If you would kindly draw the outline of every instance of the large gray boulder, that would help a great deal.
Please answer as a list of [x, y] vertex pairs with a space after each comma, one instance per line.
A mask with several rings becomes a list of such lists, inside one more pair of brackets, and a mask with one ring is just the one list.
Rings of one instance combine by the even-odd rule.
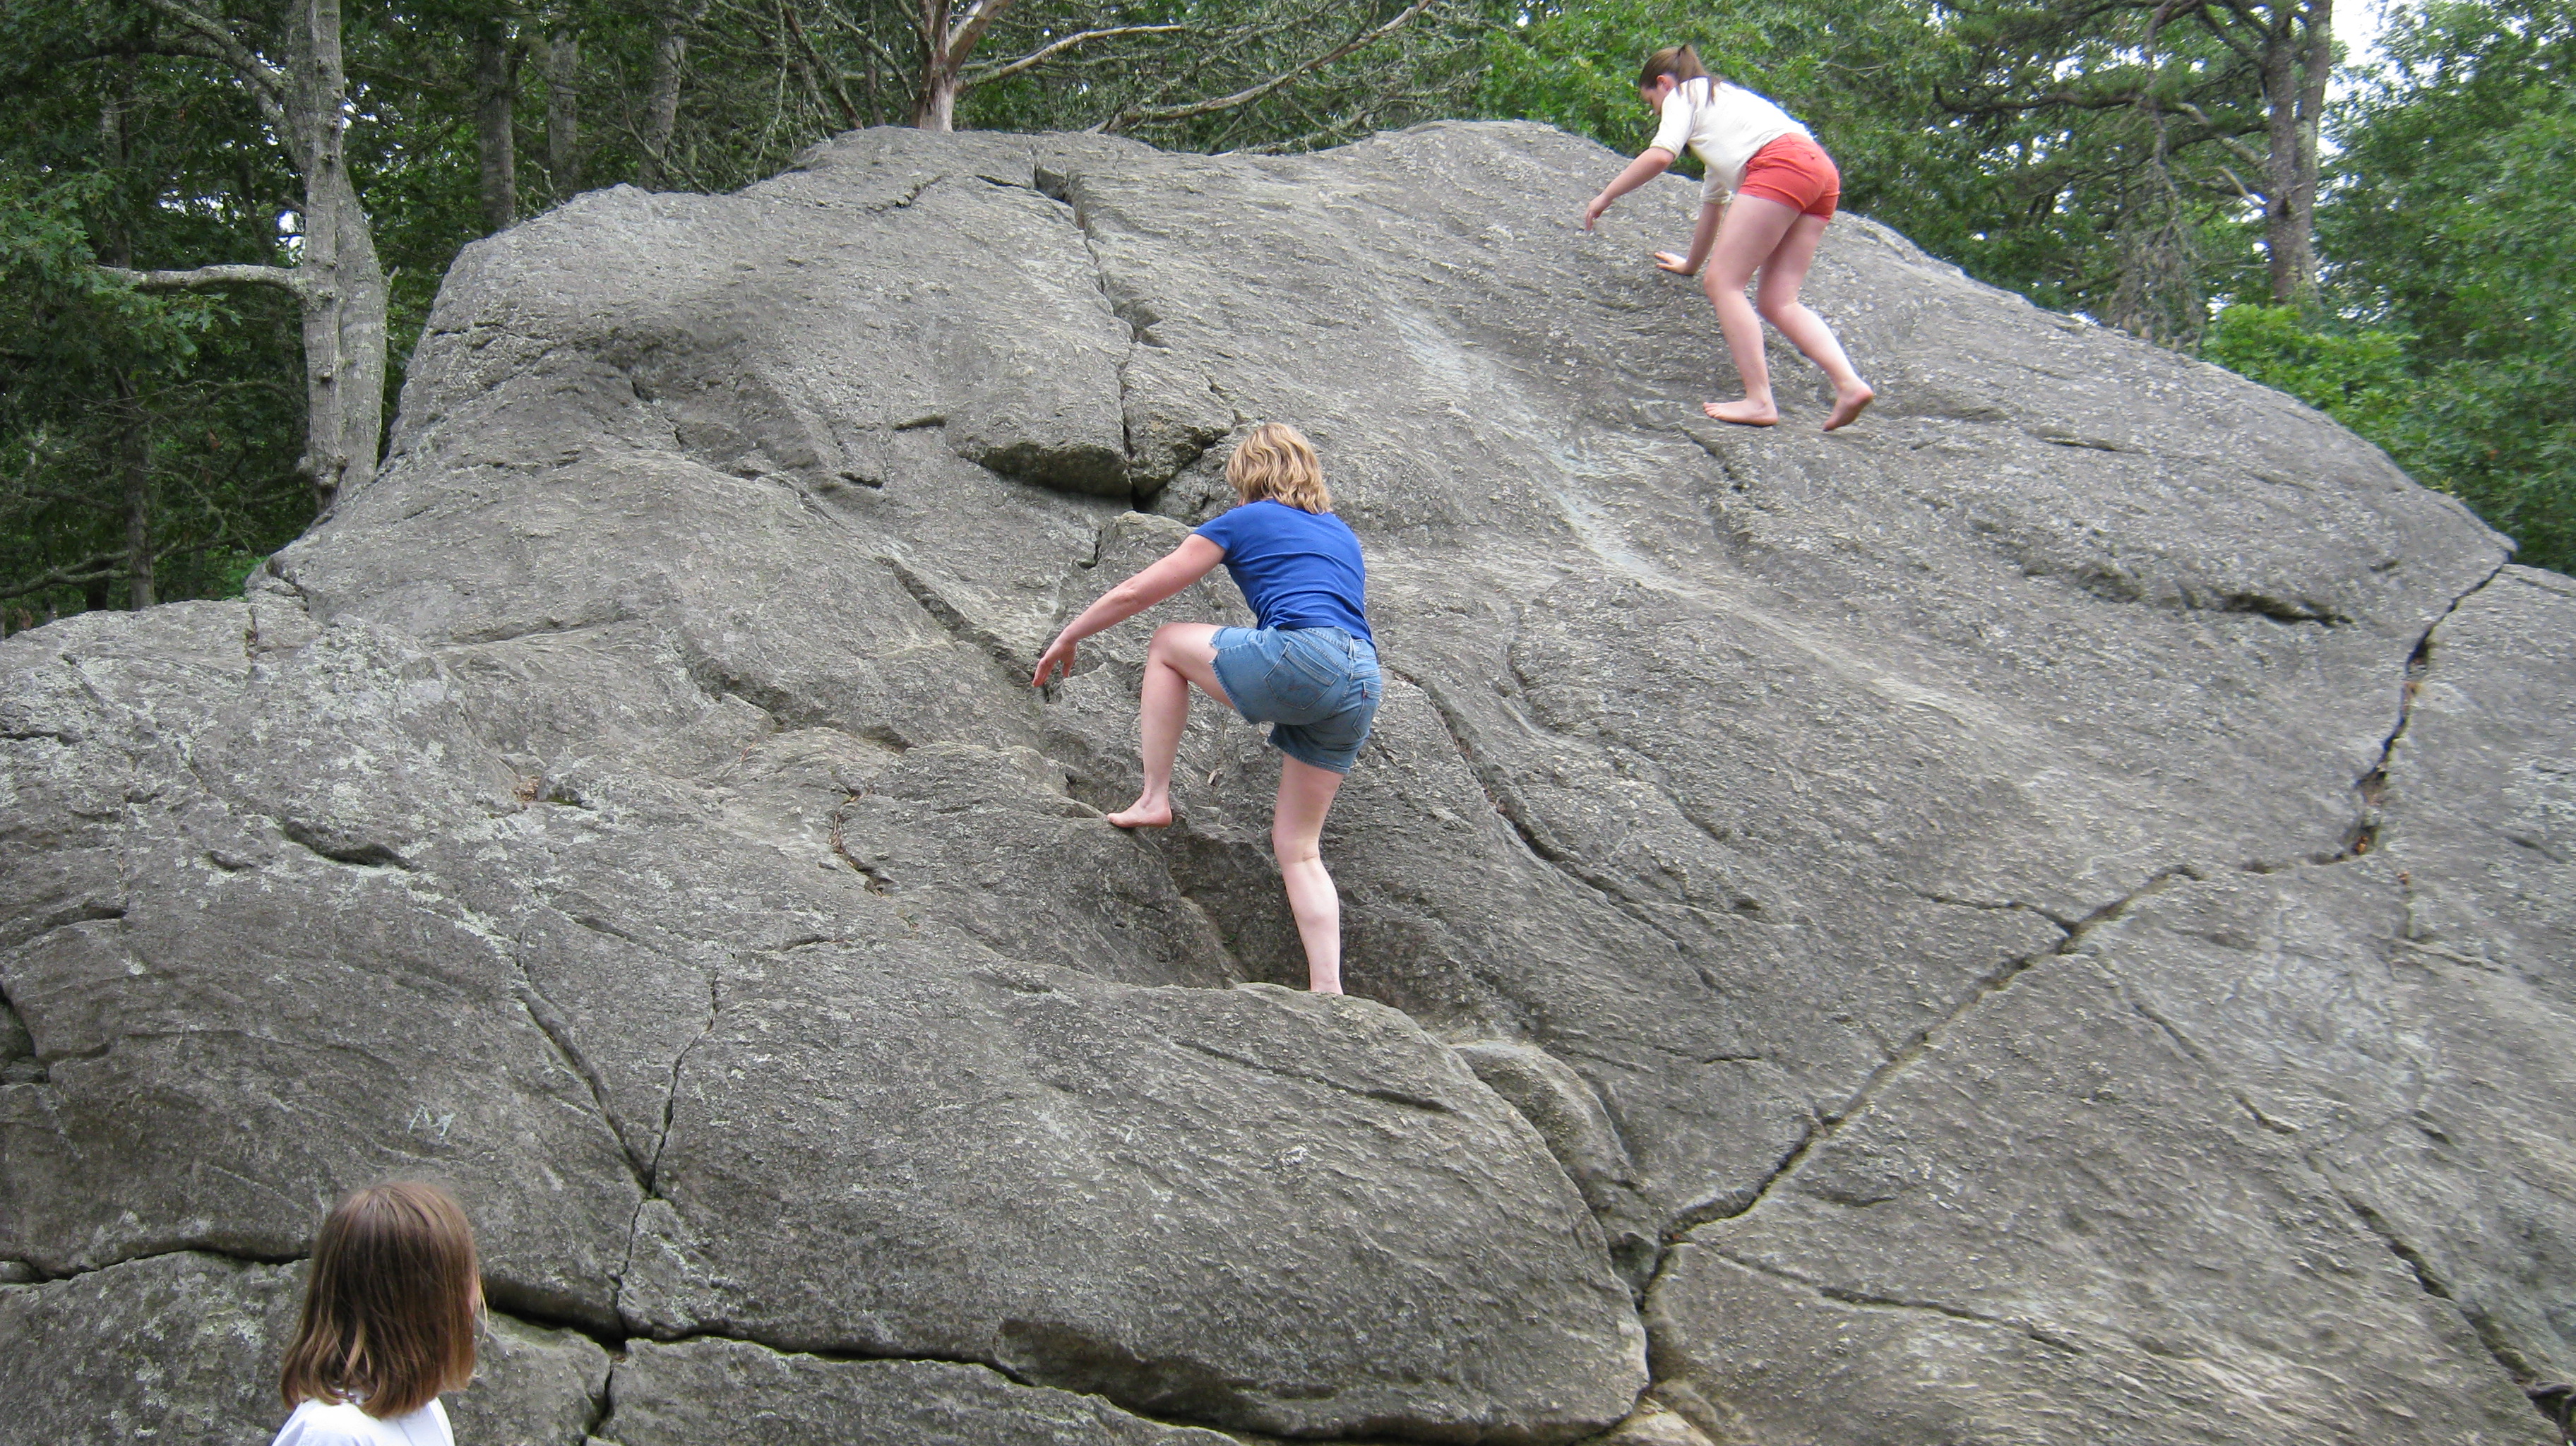
[[[2295, 401], [1969, 281], [1860, 217], [1836, 222], [1810, 288], [1884, 398], [1859, 426], [1824, 435], [1811, 370], [1783, 351], [1785, 425], [1744, 432], [1697, 413], [1731, 383], [1704, 299], [1644, 260], [1690, 223], [1692, 188], [1660, 181], [1586, 236], [1571, 223], [1617, 157], [1543, 127], [1443, 124], [1303, 158], [1175, 156], [1101, 138], [854, 133], [734, 197], [595, 193], [466, 250], [414, 356], [388, 465], [230, 602], [81, 617], [0, 643], [0, 1376], [0, 1440], [256, 1439], [282, 1275], [335, 1191], [396, 1173], [449, 1181], [476, 1215], [499, 1321], [474, 1440], [1182, 1442], [1236, 1436], [1479, 1442], [2547, 1442], [2526, 1394], [2576, 1375], [2576, 1022], [2576, 590]], [[1325, 839], [1344, 897], [1351, 999], [1309, 997], [1266, 846], [1274, 763], [1255, 730], [1202, 705], [1183, 746], [1177, 825], [1139, 837], [1100, 818], [1133, 794], [1134, 681], [1155, 620], [1244, 617], [1221, 577], [1086, 647], [1080, 672], [1040, 695], [1026, 676], [1060, 621], [1223, 505], [1227, 437], [1272, 418], [1307, 430], [1368, 553], [1389, 698]], [[153, 1341], [234, 1341], [173, 1375]], [[22, 1409], [69, 1377], [90, 1410]]]

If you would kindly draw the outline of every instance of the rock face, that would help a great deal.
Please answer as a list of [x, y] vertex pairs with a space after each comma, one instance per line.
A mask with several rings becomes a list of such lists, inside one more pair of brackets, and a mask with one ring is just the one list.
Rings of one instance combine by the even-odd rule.
[[[1189, 1442], [1260, 1437], [1443, 1442], [2543, 1442], [2553, 1431], [2523, 1395], [2576, 1372], [2576, 592], [2321, 417], [2274, 393], [1972, 283], [1859, 217], [1835, 224], [1810, 289], [1885, 398], [1860, 426], [1826, 436], [1796, 359], [1782, 428], [1726, 430], [1696, 412], [1731, 382], [1703, 299], [1644, 260], [1689, 224], [1692, 188], [1659, 182], [1585, 236], [1569, 223], [1615, 157], [1543, 128], [1444, 124], [1304, 158], [1174, 156], [1095, 138], [855, 133], [734, 197], [596, 193], [467, 249], [414, 356], [389, 464], [232, 602], [79, 617], [1, 644], [0, 1440], [262, 1439], [293, 1261], [334, 1193], [391, 1174], [449, 1181], [477, 1218], [497, 1312], [487, 1383], [455, 1399], [470, 1442]], [[1344, 895], [1351, 999], [1309, 997], [1265, 846], [1274, 768], [1254, 730], [1202, 706], [1184, 743], [1179, 825], [1132, 837], [1099, 817], [1132, 795], [1135, 670], [1155, 618], [1243, 619], [1221, 577], [1086, 648], [1080, 673], [1041, 696], [1025, 680], [1057, 624], [1222, 505], [1226, 438], [1270, 418], [1307, 429], [1368, 552], [1389, 700], [1325, 838]]]

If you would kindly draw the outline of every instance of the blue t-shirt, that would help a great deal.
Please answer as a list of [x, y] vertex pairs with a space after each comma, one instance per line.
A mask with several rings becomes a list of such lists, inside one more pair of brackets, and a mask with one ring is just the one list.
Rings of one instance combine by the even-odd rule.
[[1263, 628], [1337, 627], [1374, 645], [1365, 617], [1365, 569], [1356, 537], [1346, 523], [1332, 513], [1313, 513], [1267, 498], [1235, 507], [1195, 529], [1224, 550], [1224, 562]]

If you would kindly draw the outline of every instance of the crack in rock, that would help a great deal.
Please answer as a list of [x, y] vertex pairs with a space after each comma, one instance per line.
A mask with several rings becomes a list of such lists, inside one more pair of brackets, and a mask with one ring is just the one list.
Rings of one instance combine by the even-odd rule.
[[2050, 1349], [2075, 1356], [2088, 1354], [2083, 1347], [2067, 1337], [2034, 1325], [1942, 1303], [1874, 1295], [1820, 1282], [1809, 1277], [1713, 1247], [1714, 1256], [1753, 1272], [1799, 1285], [1827, 1299], [1855, 1307], [1929, 1313], [1968, 1323], [2012, 1331]]
[[23, 1083], [36, 1084], [49, 1083], [49, 1076], [35, 1046], [31, 1031], [5, 990], [5, 982], [0, 982], [0, 1086]]
[[1758, 1208], [1776, 1186], [1793, 1175], [1816, 1148], [1870, 1108], [1878, 1097], [1896, 1080], [1927, 1055], [1945, 1032], [1996, 996], [2010, 989], [2023, 974], [2049, 961], [2074, 955], [2088, 936], [2181, 879], [2202, 880], [2203, 874], [2191, 865], [2176, 865], [2157, 872], [2138, 888], [2065, 927], [2067, 935], [2050, 949], [2008, 960], [1984, 976], [1943, 1016], [1915, 1033], [1910, 1040], [1879, 1065], [1841, 1105], [1823, 1114], [1809, 1132], [1753, 1190], [1743, 1193], [1740, 1206], [1728, 1200], [1682, 1213], [1667, 1232], [1675, 1236], [1716, 1220], [1736, 1218]]
[[1531, 856], [1606, 900], [1657, 933], [1687, 958], [1696, 942], [1676, 930], [1615, 879], [1583, 865], [1577, 852], [1551, 840], [1493, 765], [1481, 760], [1467, 734], [1467, 724], [1437, 687], [1400, 670], [1389, 668], [1387, 672], [1417, 689], [1431, 705], [1457, 755], [1484, 792], [1495, 813], [1503, 819]]
[[976, 647], [1011, 676], [1034, 672], [1035, 659], [1023, 659], [1015, 649], [988, 628], [974, 622], [927, 579], [896, 557], [886, 555], [879, 557], [902, 588], [935, 622], [957, 639]]
[[[1100, 251], [1097, 222], [1081, 196], [1082, 177], [1041, 167], [1034, 169], [1035, 190], [1066, 208], [1091, 263], [1094, 283], [1111, 314], [1127, 327], [1130, 341], [1117, 366], [1125, 471], [1132, 502], [1141, 506], [1172, 479], [1196, 463], [1241, 420], [1229, 402], [1221, 419], [1214, 403], [1205, 403], [1197, 416], [1172, 417], [1158, 406], [1147, 411], [1144, 439], [1139, 437], [1138, 406], [1150, 399], [1181, 400], [1194, 381], [1218, 402], [1224, 401], [1212, 381], [1192, 371], [1189, 377], [1173, 378], [1160, 369], [1162, 359], [1173, 354], [1154, 333], [1161, 320], [1141, 298], [1116, 284]], [[1186, 400], [1177, 410], [1190, 411]]]
[[2457, 1296], [2422, 1252], [2410, 1244], [2390, 1221], [2362, 1199], [2341, 1187], [2312, 1157], [2301, 1157], [2365, 1229], [2405, 1265], [2423, 1292], [2456, 1313], [2470, 1327], [2476, 1338], [2543, 1416], [2571, 1440], [2576, 1440], [2570, 1417], [2576, 1414], [2576, 1386], [2546, 1380], [2488, 1313]]
[[1440, 1100], [1393, 1089], [1356, 1087], [1324, 1075], [1279, 1066], [1250, 1055], [1225, 1049], [1196, 1040], [1176, 1038], [1170, 1041], [1176, 1046], [1222, 1061], [1258, 1071], [1315, 1084], [1357, 1097], [1442, 1115], [1453, 1115], [1457, 1112]]
[[616, 1139], [639, 1187], [650, 1193], [650, 1163], [620, 1124], [609, 1103], [609, 1088], [600, 1070], [574, 1040], [570, 1027], [554, 1004], [529, 978], [524, 961], [514, 953], [511, 960], [518, 976], [512, 992], [536, 1028], [545, 1037], [567, 1069], [584, 1082], [598, 1111]]
[[2363, 856], [2376, 846], [2384, 822], [2380, 809], [2396, 749], [2406, 734], [2421, 685], [2430, 672], [2435, 632], [2472, 598], [2502, 576], [2509, 562], [2501, 562], [2473, 586], [2460, 593], [2422, 632], [2406, 660], [2397, 717], [2382, 746], [2377, 761], [2354, 784], [2362, 808], [2345, 848], [2330, 861], [2340, 862]]

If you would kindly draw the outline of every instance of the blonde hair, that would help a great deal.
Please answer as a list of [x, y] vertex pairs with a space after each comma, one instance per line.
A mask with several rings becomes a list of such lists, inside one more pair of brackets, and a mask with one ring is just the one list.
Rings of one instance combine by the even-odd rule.
[[281, 1393], [290, 1408], [308, 1399], [329, 1403], [357, 1401], [370, 1417], [389, 1419], [416, 1411], [443, 1391], [468, 1385], [475, 1369], [479, 1271], [470, 1225], [454, 1198], [435, 1185], [398, 1182], [362, 1188], [345, 1198], [326, 1217], [317, 1236], [300, 1321], [281, 1370]]
[[1313, 513], [1327, 513], [1333, 509], [1333, 498], [1325, 482], [1320, 461], [1310, 442], [1291, 425], [1273, 422], [1257, 426], [1237, 446], [1226, 463], [1225, 475], [1243, 503], [1269, 499]]

